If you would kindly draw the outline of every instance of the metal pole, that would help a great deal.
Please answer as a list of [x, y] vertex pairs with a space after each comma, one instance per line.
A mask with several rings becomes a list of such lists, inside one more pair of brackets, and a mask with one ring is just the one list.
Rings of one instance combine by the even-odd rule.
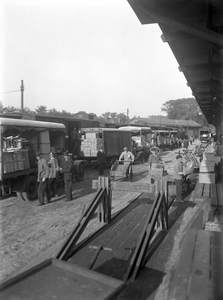
[[23, 94], [24, 90], [23, 80], [21, 80], [21, 85], [20, 90], [21, 88], [21, 112], [23, 115], [24, 107], [24, 92]]

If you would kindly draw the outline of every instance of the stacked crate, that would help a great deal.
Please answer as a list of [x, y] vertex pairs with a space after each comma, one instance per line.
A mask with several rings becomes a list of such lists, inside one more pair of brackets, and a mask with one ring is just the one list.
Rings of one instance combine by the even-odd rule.
[[215, 151], [213, 146], [211, 145], [205, 149], [205, 150], [203, 154], [203, 160], [200, 165], [199, 179], [199, 183], [205, 183], [207, 184], [216, 183], [216, 166], [219, 162], [221, 157], [215, 156]]
[[98, 137], [98, 133], [88, 132], [86, 134], [86, 138], [85, 140], [81, 142], [81, 156], [87, 156], [85, 157], [94, 156], [96, 157], [99, 150], [100, 146], [103, 146], [103, 139]]
[[157, 177], [158, 178], [163, 176], [164, 172], [163, 165], [161, 165], [163, 164], [153, 163], [151, 167], [150, 175], [154, 177]]
[[3, 166], [3, 170], [4, 174], [10, 173], [12, 172], [26, 170], [30, 168], [28, 150], [23, 150], [19, 151], [15, 151], [7, 152], [3, 152], [3, 162], [4, 162]]
[[13, 172], [15, 171], [14, 168], [13, 152], [3, 152], [3, 160], [2, 158], [3, 164], [3, 170], [4, 174]]

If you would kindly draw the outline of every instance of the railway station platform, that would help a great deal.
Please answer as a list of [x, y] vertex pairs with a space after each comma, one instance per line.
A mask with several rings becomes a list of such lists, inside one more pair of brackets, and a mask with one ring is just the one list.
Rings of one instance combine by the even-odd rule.
[[[89, 270], [98, 275], [101, 280], [110, 278], [113, 291], [104, 298], [88, 298], [92, 299], [131, 300], [197, 299], [222, 299], [223, 291], [221, 281], [223, 269], [223, 204], [222, 181], [223, 169], [220, 163], [218, 178], [215, 183], [201, 183], [197, 179], [192, 191], [186, 195], [183, 203], [172, 202], [168, 210], [168, 228], [157, 226], [152, 240], [146, 252], [144, 264], [135, 280], [126, 280], [126, 274], [147, 218], [153, 206], [155, 199], [154, 193], [141, 192], [120, 192], [113, 198], [112, 207], [116, 207], [112, 214], [111, 223], [101, 227], [93, 220], [77, 246], [73, 247], [65, 261], [70, 268], [75, 267], [85, 270]], [[54, 256], [58, 249], [54, 250], [45, 255], [44, 259]], [[148, 181], [148, 176], [136, 181], [142, 185]], [[33, 263], [20, 271], [19, 275], [33, 267]], [[175, 150], [167, 154], [171, 157], [175, 155]]]

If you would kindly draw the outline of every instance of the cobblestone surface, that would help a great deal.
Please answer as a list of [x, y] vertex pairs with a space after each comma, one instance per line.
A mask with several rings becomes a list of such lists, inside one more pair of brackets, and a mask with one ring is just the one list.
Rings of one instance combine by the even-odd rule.
[[[16, 197], [12, 197], [0, 201], [0, 263], [1, 267], [0, 272], [0, 281], [7, 279], [29, 264], [37, 260], [41, 255], [46, 258], [54, 256], [75, 225], [83, 209], [84, 205], [88, 205], [93, 198], [96, 191], [92, 189], [92, 180], [98, 178], [98, 171], [90, 169], [86, 171], [85, 180], [81, 182], [74, 182], [73, 187], [73, 196], [74, 200], [69, 202], [65, 202], [62, 187], [59, 191], [59, 196], [52, 199], [51, 203], [43, 206], [37, 206], [38, 200], [30, 202], [20, 200]], [[140, 193], [131, 193], [122, 204], [119, 200], [125, 192], [115, 192], [113, 195], [114, 202], [112, 204], [112, 214], [128, 205], [129, 201], [136, 197]], [[133, 165], [134, 180], [145, 179], [147, 175], [148, 164]], [[82, 238], [101, 227], [95, 218], [88, 226]], [[109, 176], [109, 170], [106, 170], [105, 176]]]

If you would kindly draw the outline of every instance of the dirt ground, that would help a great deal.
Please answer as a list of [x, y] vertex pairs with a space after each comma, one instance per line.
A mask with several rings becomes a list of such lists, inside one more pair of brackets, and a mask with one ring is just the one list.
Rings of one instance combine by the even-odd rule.
[[[48, 257], [51, 253], [55, 256], [55, 251], [59, 249], [75, 225], [83, 209], [84, 205], [88, 205], [93, 198], [96, 191], [92, 189], [92, 180], [98, 178], [98, 171], [95, 169], [86, 169], [85, 178], [82, 182], [74, 182], [73, 187], [73, 201], [64, 202], [63, 188], [59, 189], [58, 197], [53, 198], [50, 204], [42, 206], [37, 206], [38, 200], [30, 202], [20, 200], [15, 196], [0, 201], [0, 263], [1, 267], [0, 272], [0, 281], [4, 280], [13, 275], [19, 270], [32, 261], [40, 254], [48, 252]], [[134, 178], [145, 176], [148, 172], [148, 164], [137, 164], [133, 166]], [[110, 169], [105, 170], [105, 176], [109, 175]], [[98, 229], [101, 225], [98, 222]]]

